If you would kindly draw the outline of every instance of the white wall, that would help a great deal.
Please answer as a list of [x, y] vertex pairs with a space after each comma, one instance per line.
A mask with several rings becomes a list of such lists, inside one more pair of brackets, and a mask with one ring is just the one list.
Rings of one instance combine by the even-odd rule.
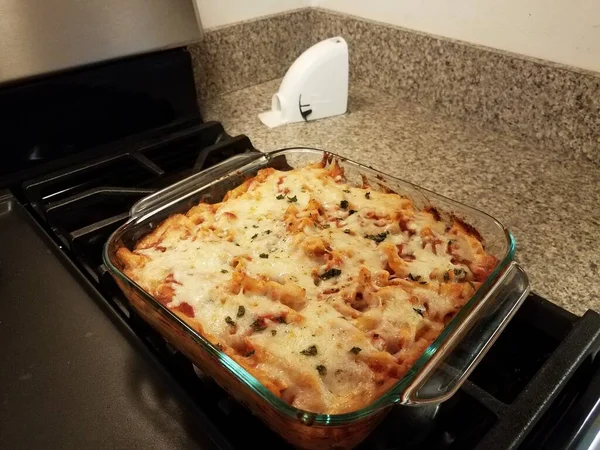
[[600, 0], [313, 0], [309, 3], [322, 7], [404, 27], [548, 60], [593, 70], [600, 71]]
[[600, 71], [600, 0], [195, 0], [203, 27], [206, 29], [267, 15], [309, 6], [317, 6], [421, 31], [588, 69]]
[[211, 28], [254, 18], [258, 17], [309, 6], [312, 0], [195, 0], [200, 18], [204, 29]]

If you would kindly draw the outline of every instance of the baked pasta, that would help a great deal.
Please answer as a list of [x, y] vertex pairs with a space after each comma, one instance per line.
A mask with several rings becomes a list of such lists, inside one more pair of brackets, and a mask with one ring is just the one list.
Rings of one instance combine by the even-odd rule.
[[365, 178], [361, 186], [349, 186], [338, 163], [326, 158], [320, 163], [288, 171], [267, 168], [228, 193], [221, 203], [200, 203], [185, 214], [174, 214], [136, 243], [132, 250], [121, 246], [116, 253], [124, 273], [152, 296], [236, 361], [276, 395], [297, 408], [313, 412], [334, 414], [354, 411], [373, 401], [404, 375], [496, 266], [497, 259], [486, 253], [478, 232], [457, 218], [442, 219], [434, 208], [417, 209], [411, 200], [381, 187], [370, 186]]

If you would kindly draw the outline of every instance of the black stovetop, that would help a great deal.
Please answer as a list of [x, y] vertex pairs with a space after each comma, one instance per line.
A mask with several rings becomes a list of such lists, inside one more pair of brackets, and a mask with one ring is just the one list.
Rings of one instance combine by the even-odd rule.
[[[583, 420], [577, 406], [590, 401], [599, 394], [598, 361], [593, 358], [600, 345], [600, 317], [592, 311], [579, 318], [532, 294], [458, 393], [448, 401], [436, 407], [397, 407], [364, 444], [362, 448], [391, 449], [431, 449], [512, 448], [518, 446], [523, 449], [560, 448], [560, 443], [579, 431], [568, 424]], [[234, 448], [243, 448], [248, 441], [247, 434], [252, 434], [258, 441], [282, 447], [284, 443], [207, 377], [198, 377], [189, 361], [168, 345], [130, 310], [120, 291], [101, 262], [101, 247], [110, 234], [127, 219], [129, 208], [139, 199], [158, 189], [240, 152], [256, 151], [246, 136], [228, 137], [219, 123], [194, 124], [164, 132], [159, 139], [142, 137], [122, 148], [117, 143], [108, 155], [24, 182], [22, 194], [37, 217], [101, 292], [117, 314], [121, 315], [135, 333], [151, 350]], [[233, 423], [239, 432], [229, 433]], [[597, 384], [590, 384], [594, 376]]]
[[[219, 123], [203, 123], [196, 104], [192, 71], [187, 53], [181, 49], [80, 70], [0, 92], [1, 130], [6, 139], [7, 163], [0, 168], [0, 187], [10, 189], [8, 205], [46, 232], [68, 271], [42, 265], [52, 263], [40, 241], [36, 247], [45, 285], [24, 277], [30, 301], [43, 306], [50, 321], [55, 310], [38, 295], [62, 295], [62, 286], [53, 285], [51, 271], [56, 271], [57, 283], [65, 283], [65, 302], [54, 302], [71, 319], [59, 322], [65, 327], [80, 323], [76, 311], [94, 314], [90, 308], [74, 308], [72, 303], [97, 301], [104, 316], [94, 319], [104, 327], [113, 323], [133, 346], [127, 352], [148, 353], [143, 370], [166, 374], [161, 388], [177, 394], [166, 403], [186, 408], [165, 408], [176, 427], [166, 425], [160, 403], [144, 410], [156, 408], [161, 420], [144, 422], [139, 432], [154, 432], [164, 440], [156, 440], [156, 447], [216, 445], [221, 448], [286, 447], [285, 443], [207, 377], [196, 373], [191, 363], [135, 315], [101, 262], [101, 248], [111, 232], [127, 219], [130, 207], [142, 197], [239, 152], [256, 151], [246, 136], [229, 137]], [[502, 449], [577, 448], [600, 410], [600, 361], [596, 356], [600, 347], [600, 316], [591, 310], [579, 318], [532, 293], [458, 393], [439, 406], [413, 408], [397, 407], [360, 447], [366, 449]], [[120, 402], [114, 413], [123, 415], [123, 433], [130, 433], [128, 442], [136, 442], [136, 427], [127, 427], [127, 410], [138, 411], [143, 379], [128, 373], [110, 373], [104, 365], [98, 369], [130, 402]], [[99, 356], [89, 355], [82, 365], [111, 360], [111, 349], [95, 346]], [[43, 430], [44, 419], [39, 412], [26, 429]], [[61, 358], [68, 364], [70, 353], [44, 356], [47, 360]], [[89, 391], [101, 397], [103, 385], [89, 385]], [[86, 289], [70, 288], [69, 273]], [[113, 430], [109, 431], [114, 446], [124, 443]], [[95, 401], [88, 408], [105, 420], [106, 410], [94, 410]], [[60, 332], [71, 349], [72, 343], [66, 329]], [[10, 220], [10, 228], [16, 237], [19, 224]], [[112, 346], [119, 340], [105, 329]], [[10, 262], [0, 248], [0, 264]], [[46, 323], [39, 314], [31, 316], [42, 326]], [[19, 244], [15, 243], [13, 256], [22, 254]], [[197, 438], [192, 430], [202, 430], [203, 438]], [[74, 380], [82, 396], [87, 391]], [[12, 305], [5, 312], [20, 313]], [[18, 343], [10, 349], [19, 356]], [[22, 411], [25, 422], [30, 419], [27, 411]], [[26, 255], [23, 267], [31, 268]], [[51, 344], [54, 335], [43, 335]], [[20, 292], [15, 284], [10, 295]], [[62, 385], [58, 392], [71, 392]], [[55, 342], [54, 351], [64, 347]], [[185, 432], [185, 439], [175, 437]], [[44, 390], [53, 387], [42, 383]]]

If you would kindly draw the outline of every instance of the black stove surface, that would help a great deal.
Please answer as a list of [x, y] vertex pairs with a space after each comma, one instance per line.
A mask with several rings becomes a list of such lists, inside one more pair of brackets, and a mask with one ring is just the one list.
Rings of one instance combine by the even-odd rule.
[[0, 193], [0, 340], [2, 347], [0, 354], [0, 446], [4, 449], [128, 448], [190, 448], [217, 449], [223, 447], [215, 439], [219, 433], [210, 431], [210, 427], [182, 389], [178, 389], [167, 371], [162, 369], [146, 346], [112, 310], [104, 298], [91, 286], [16, 199], [5, 191]]
[[[594, 357], [600, 347], [600, 316], [590, 311], [579, 318], [532, 294], [459, 392], [448, 401], [438, 406], [413, 408], [397, 406], [360, 448], [368, 449], [509, 449], [566, 448], [578, 441], [585, 431], [585, 418], [598, 409], [597, 399], [600, 392], [598, 359]], [[120, 315], [168, 371], [179, 388], [183, 388], [231, 448], [250, 448], [267, 445], [284, 448], [286, 444], [206, 376], [196, 373], [191, 363], [137, 317], [102, 264], [101, 249], [111, 232], [127, 219], [129, 208], [145, 195], [240, 152], [256, 151], [246, 136], [228, 137], [219, 123], [207, 123], [164, 131], [158, 136], [142, 137], [99, 153], [105, 155], [85, 164], [73, 166], [24, 183], [21, 194], [39, 220], [99, 290], [115, 312]]]

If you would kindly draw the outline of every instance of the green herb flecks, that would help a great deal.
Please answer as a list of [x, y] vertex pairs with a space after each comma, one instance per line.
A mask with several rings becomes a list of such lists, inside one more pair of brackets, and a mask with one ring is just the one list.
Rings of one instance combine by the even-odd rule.
[[342, 272], [340, 269], [332, 268], [320, 275], [320, 279], [322, 280], [326, 280], [332, 278], [340, 276]]
[[355, 346], [350, 349], [350, 352], [354, 354], [355, 355], [357, 355], [363, 350], [359, 347]]
[[460, 268], [454, 268], [453, 271], [456, 278], [460, 279], [464, 278], [467, 274], [467, 273], [464, 269]]
[[316, 345], [311, 345], [311, 346], [299, 352], [305, 356], [315, 356], [319, 353], [318, 352]]
[[236, 317], [238, 317], [239, 318], [244, 316], [246, 311], [244, 306], [243, 305], [239, 305], [238, 308], [236, 315]]
[[318, 365], [317, 367], [316, 365], [317, 372], [318, 370], [319, 375], [324, 376], [327, 374], [327, 368], [323, 365]]
[[265, 323], [264, 319], [256, 319], [250, 325], [253, 331], [258, 332], [265, 330], [267, 327], [266, 323]]
[[378, 244], [384, 241], [388, 235], [389, 233], [388, 231], [373, 235], [371, 234], [367, 234], [363, 237], [374, 241]]

